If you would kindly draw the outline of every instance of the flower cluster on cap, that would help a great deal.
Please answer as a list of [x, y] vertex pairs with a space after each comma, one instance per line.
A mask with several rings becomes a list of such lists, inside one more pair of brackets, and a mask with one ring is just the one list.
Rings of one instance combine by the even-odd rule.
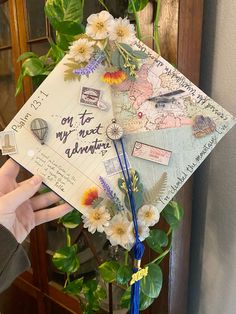
[[122, 83], [125, 79], [136, 80], [137, 72], [140, 68], [142, 64], [142, 60], [147, 58], [147, 55], [143, 52], [139, 50], [134, 50], [131, 45], [136, 41], [135, 32], [135, 26], [126, 18], [114, 18], [111, 14], [106, 11], [102, 11], [99, 13], [93, 14], [88, 17], [85, 33], [78, 36], [76, 38], [71, 44], [68, 52], [69, 56], [68, 58], [69, 62], [65, 65], [69, 66], [65, 72], [65, 79], [70, 79], [81, 78], [81, 76], [88, 76], [98, 69], [102, 63], [104, 71], [101, 75], [101, 79], [108, 84], [113, 85]]
[[[118, 179], [118, 187], [122, 193], [119, 195], [113, 191], [105, 179], [101, 177], [99, 178], [103, 191], [99, 193], [98, 188], [94, 187], [85, 190], [81, 199], [81, 204], [83, 207], [83, 219], [84, 227], [87, 228], [92, 233], [98, 232], [105, 233], [106, 237], [113, 246], [119, 245], [128, 250], [129, 250], [133, 247], [135, 240], [135, 235], [131, 212], [129, 204], [126, 200], [127, 190], [123, 179]], [[159, 212], [154, 204], [144, 204], [143, 201], [137, 203], [137, 215], [139, 239], [142, 241], [148, 237], [150, 232], [150, 227], [156, 224], [159, 220], [160, 216]], [[133, 192], [136, 198], [141, 200], [143, 191], [138, 172], [131, 168], [132, 188]]]

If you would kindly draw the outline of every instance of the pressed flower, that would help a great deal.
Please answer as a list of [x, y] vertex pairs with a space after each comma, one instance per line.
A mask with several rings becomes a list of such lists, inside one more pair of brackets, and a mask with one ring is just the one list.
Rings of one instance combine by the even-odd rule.
[[114, 193], [108, 184], [104, 179], [104, 178], [100, 176], [99, 179], [100, 182], [108, 198], [112, 201], [115, 206], [117, 210], [124, 210], [124, 209], [123, 205], [122, 205], [120, 200], [116, 194], [117, 193]]
[[81, 204], [87, 206], [92, 205], [93, 201], [97, 199], [98, 197], [98, 191], [96, 187], [92, 187], [92, 188], [87, 189], [83, 194], [81, 198]]
[[106, 229], [105, 227], [105, 232], [109, 241], [110, 241], [111, 245], [120, 245], [127, 249], [128, 248], [130, 248], [129, 242], [129, 238], [130, 226], [132, 222], [129, 221], [126, 214], [122, 212], [114, 216], [110, 221], [109, 225]]
[[111, 72], [107, 72], [102, 76], [102, 80], [106, 83], [110, 84], [111, 85], [115, 84], [119, 84], [123, 82], [126, 78], [127, 77], [125, 73], [123, 71], [119, 70]]
[[151, 205], [143, 205], [138, 211], [138, 216], [137, 214], [138, 220], [138, 221], [143, 222], [141, 223], [147, 226], [152, 226], [156, 224], [159, 220], [160, 219], [160, 215], [159, 212], [155, 206]]
[[[139, 240], [142, 241], [143, 241], [149, 236], [150, 230], [148, 226], [139, 221], [138, 222], [138, 230]], [[130, 227], [129, 232], [129, 240], [132, 245], [132, 247], [135, 241], [135, 235], [133, 223]]]
[[82, 215], [84, 226], [84, 227], [89, 229], [87, 230], [92, 233], [95, 233], [95, 231], [102, 232], [104, 231], [104, 228], [108, 226], [110, 218], [111, 218], [109, 213], [106, 209], [105, 206], [99, 206], [101, 207], [92, 208], [88, 208], [85, 214], [83, 215]]
[[69, 55], [76, 61], [80, 63], [81, 62], [88, 62], [90, 59], [94, 51], [94, 47], [93, 49], [94, 42], [89, 40], [85, 38], [80, 38], [72, 43], [72, 44], [69, 48]]
[[99, 13], [90, 15], [87, 20], [88, 23], [86, 29], [86, 34], [92, 38], [98, 40], [104, 39], [107, 37], [108, 33], [108, 26], [110, 22], [111, 18], [112, 19], [114, 18], [106, 11], [102, 11]]
[[73, 70], [73, 73], [79, 75], [88, 75], [94, 72], [100, 64], [101, 64], [105, 57], [103, 53], [103, 52], [99, 51], [101, 52], [97, 52], [95, 55], [89, 62], [86, 66], [78, 69]]
[[135, 38], [135, 29], [134, 25], [130, 24], [130, 22], [127, 18], [123, 19], [121, 17], [117, 19], [115, 19], [110, 21], [108, 28], [109, 34], [109, 39], [121, 43], [125, 43], [127, 44], [133, 42]]

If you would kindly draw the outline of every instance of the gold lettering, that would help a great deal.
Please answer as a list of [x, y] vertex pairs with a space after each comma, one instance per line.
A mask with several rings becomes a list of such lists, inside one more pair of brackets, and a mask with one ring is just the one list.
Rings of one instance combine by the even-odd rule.
[[144, 268], [140, 268], [137, 272], [133, 274], [130, 282], [130, 285], [132, 285], [136, 282], [142, 279], [142, 278], [147, 276], [148, 272], [148, 268], [147, 266]]

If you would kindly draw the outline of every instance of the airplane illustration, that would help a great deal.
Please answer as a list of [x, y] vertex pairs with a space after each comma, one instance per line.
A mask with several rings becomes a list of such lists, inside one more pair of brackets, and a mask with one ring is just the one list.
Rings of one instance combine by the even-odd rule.
[[156, 108], [161, 107], [165, 107], [165, 105], [171, 103], [178, 98], [183, 96], [183, 92], [184, 93], [187, 91], [180, 89], [172, 92], [171, 92], [149, 98], [146, 100], [152, 101], [156, 104], [155, 105]]

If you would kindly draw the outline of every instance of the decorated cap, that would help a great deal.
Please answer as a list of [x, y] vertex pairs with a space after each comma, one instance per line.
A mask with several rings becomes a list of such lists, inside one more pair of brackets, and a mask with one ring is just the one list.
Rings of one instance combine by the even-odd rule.
[[[81, 35], [70, 45], [68, 53], [33, 94], [9, 124], [5, 131], [14, 133], [17, 147], [10, 156], [32, 173], [41, 175], [45, 184], [83, 214], [84, 227], [91, 232], [104, 232], [111, 245], [120, 245], [128, 250], [134, 248], [136, 276], [131, 279], [134, 284], [147, 273], [147, 269], [139, 272], [140, 262], [143, 252], [142, 241], [149, 235], [149, 228], [158, 222], [160, 213], [228, 131], [236, 123], [233, 116], [199, 89], [174, 67], [135, 37], [134, 28], [127, 19], [115, 19], [109, 14], [103, 11], [89, 18], [85, 34]], [[103, 22], [98, 29], [92, 24], [100, 18]], [[4, 142], [10, 147], [9, 138]]]

